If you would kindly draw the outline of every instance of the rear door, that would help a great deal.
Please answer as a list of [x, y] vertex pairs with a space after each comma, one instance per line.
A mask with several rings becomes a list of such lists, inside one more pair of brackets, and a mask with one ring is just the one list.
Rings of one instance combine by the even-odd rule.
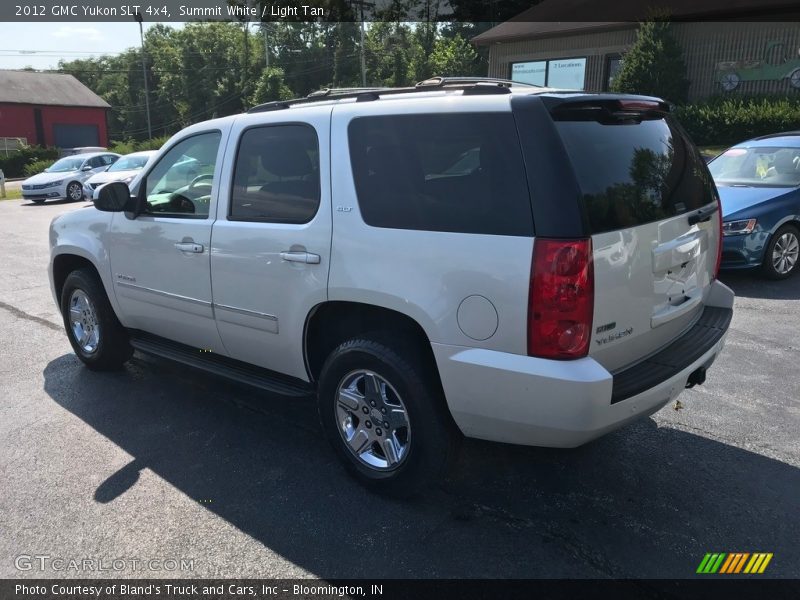
[[660, 349], [692, 325], [703, 309], [705, 299], [716, 273], [720, 216], [716, 190], [704, 161], [680, 127], [655, 102], [604, 99], [598, 104], [583, 102], [565, 104], [550, 110], [576, 175], [586, 222], [592, 238], [595, 281], [595, 301], [590, 355], [612, 371], [636, 362]]

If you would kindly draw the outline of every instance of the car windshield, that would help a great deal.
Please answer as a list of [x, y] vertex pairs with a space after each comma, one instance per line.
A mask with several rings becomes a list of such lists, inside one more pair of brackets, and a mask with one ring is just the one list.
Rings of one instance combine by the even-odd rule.
[[52, 173], [60, 173], [78, 170], [84, 162], [85, 158], [67, 157], [59, 160], [45, 170], [45, 172]]
[[140, 155], [136, 156], [129, 156], [123, 157], [116, 161], [106, 172], [112, 172], [132, 170], [139, 170], [143, 168], [149, 159], [149, 155]]
[[737, 146], [729, 149], [709, 163], [709, 169], [717, 185], [756, 187], [774, 186], [789, 187], [800, 185], [800, 147], [755, 147]]

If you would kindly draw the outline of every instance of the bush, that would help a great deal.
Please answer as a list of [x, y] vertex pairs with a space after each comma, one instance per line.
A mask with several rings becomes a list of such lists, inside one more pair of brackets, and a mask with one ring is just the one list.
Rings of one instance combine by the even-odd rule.
[[109, 148], [110, 151], [123, 155], [129, 154], [135, 152], [150, 150], [159, 150], [169, 138], [169, 136], [163, 136], [141, 141], [130, 140], [122, 141], [112, 141]]
[[698, 103], [677, 107], [674, 112], [695, 143], [700, 146], [713, 145], [729, 146], [754, 137], [796, 129], [800, 123], [800, 97], [758, 96], [718, 96]]
[[3, 171], [6, 178], [15, 178], [25, 176], [25, 166], [35, 161], [46, 161], [48, 166], [58, 158], [60, 152], [55, 148], [45, 148], [38, 146], [24, 146], [19, 150], [14, 152], [7, 157], [0, 157], [0, 170]]
[[44, 160], [39, 160], [31, 162], [25, 165], [23, 169], [23, 176], [29, 177], [37, 174], [42, 172], [52, 164], [54, 160], [46, 159]]

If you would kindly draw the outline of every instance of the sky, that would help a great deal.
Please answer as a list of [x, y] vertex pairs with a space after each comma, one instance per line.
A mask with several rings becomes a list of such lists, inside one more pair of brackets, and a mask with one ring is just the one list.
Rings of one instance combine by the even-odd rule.
[[[119, 53], [130, 47], [138, 47], [140, 43], [139, 28], [137, 22], [83, 23], [79, 22], [61, 23], [0, 23], [0, 69], [19, 69], [30, 66], [36, 69], [56, 69], [60, 59], [71, 60], [106, 54]], [[168, 23], [172, 26], [180, 26], [180, 23]], [[145, 30], [152, 24], [144, 23]]]

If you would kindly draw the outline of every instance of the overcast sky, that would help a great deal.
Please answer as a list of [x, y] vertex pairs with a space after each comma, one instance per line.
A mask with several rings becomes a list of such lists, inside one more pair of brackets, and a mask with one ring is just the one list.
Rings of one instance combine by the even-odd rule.
[[[30, 66], [36, 69], [55, 69], [60, 59], [68, 60], [112, 53], [119, 53], [130, 47], [138, 47], [140, 43], [138, 24], [133, 21], [129, 23], [112, 22], [106, 23], [48, 23], [3, 23], [3, 33], [0, 37], [0, 69], [19, 69]], [[172, 26], [180, 26], [180, 23], [168, 23]], [[145, 23], [145, 30], [151, 24]]]

